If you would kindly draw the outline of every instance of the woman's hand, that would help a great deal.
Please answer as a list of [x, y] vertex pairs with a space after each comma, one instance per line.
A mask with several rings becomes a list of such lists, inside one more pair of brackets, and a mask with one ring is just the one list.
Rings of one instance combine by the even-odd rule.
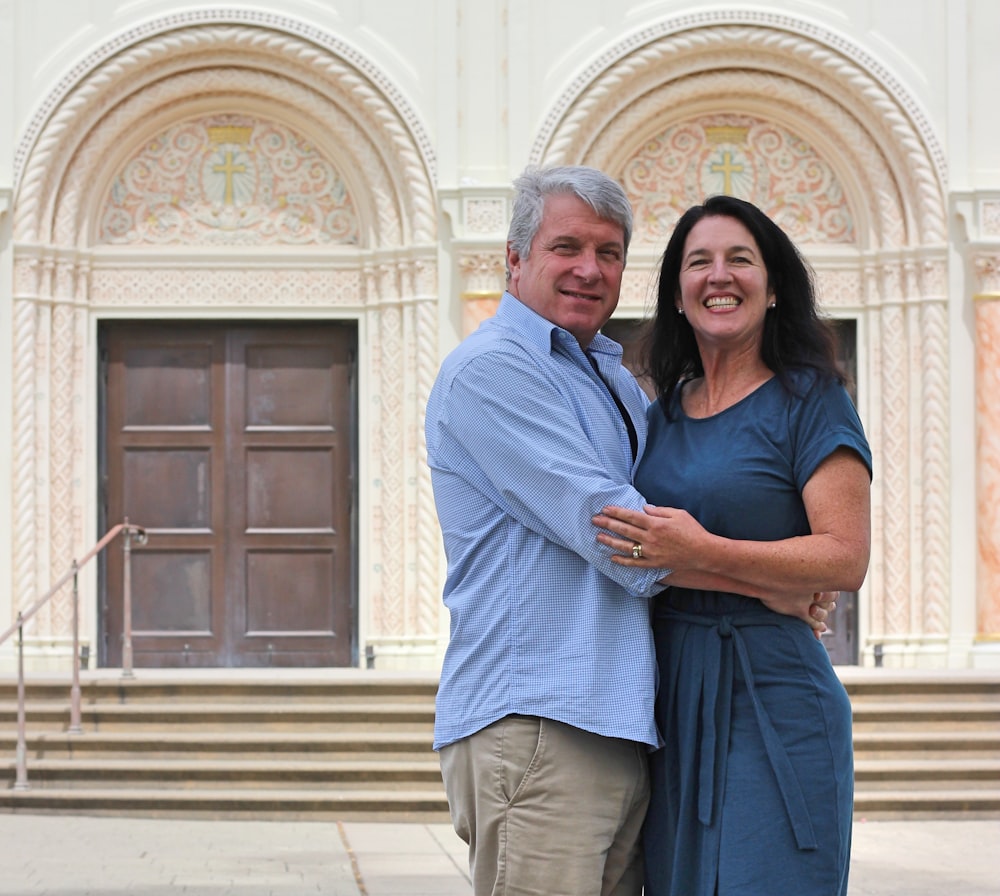
[[621, 565], [643, 568], [668, 568], [676, 571], [690, 564], [692, 560], [712, 537], [688, 512], [674, 508], [646, 505], [645, 512], [614, 506], [606, 507], [592, 518], [592, 522], [601, 529], [612, 533], [600, 531], [596, 539], [616, 552], [611, 559]]
[[724, 590], [759, 598], [763, 604], [774, 612], [799, 618], [809, 624], [818, 639], [827, 630], [826, 619], [835, 608], [838, 591], [815, 592], [782, 590], [773, 583], [765, 587], [699, 568], [697, 559], [716, 538], [705, 530], [688, 512], [674, 508], [646, 505], [644, 512], [611, 505], [592, 518], [592, 522], [601, 529], [596, 536], [598, 541], [616, 551], [611, 559], [620, 565], [640, 568], [671, 569], [670, 575], [663, 582], [684, 587]]

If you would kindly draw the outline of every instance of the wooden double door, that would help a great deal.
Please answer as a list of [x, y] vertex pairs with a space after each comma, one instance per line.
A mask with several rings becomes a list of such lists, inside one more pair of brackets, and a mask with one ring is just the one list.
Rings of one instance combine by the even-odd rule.
[[[356, 658], [356, 327], [351, 323], [108, 323], [100, 328], [102, 532], [125, 518], [148, 531], [147, 544], [131, 547], [131, 572], [133, 664], [137, 667], [304, 667], [353, 665]], [[100, 664], [114, 667], [121, 664], [123, 621], [123, 542], [116, 539], [100, 568]]]

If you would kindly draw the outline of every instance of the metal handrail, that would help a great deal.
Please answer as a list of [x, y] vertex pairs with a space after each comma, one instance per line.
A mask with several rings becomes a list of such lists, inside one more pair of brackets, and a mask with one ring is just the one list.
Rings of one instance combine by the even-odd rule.
[[132, 663], [131, 600], [131, 583], [130, 564], [132, 539], [143, 545], [146, 541], [145, 528], [131, 525], [126, 517], [124, 522], [115, 526], [79, 561], [74, 559], [69, 570], [40, 598], [27, 610], [18, 612], [17, 621], [0, 638], [0, 646], [14, 633], [18, 632], [18, 688], [16, 770], [15, 790], [28, 789], [24, 668], [24, 647], [23, 626], [72, 579], [73, 583], [73, 663], [69, 733], [81, 733], [81, 707], [79, 629], [79, 598], [78, 575], [81, 568], [98, 554], [120, 534], [124, 533], [123, 560], [123, 621], [122, 678], [134, 677]]

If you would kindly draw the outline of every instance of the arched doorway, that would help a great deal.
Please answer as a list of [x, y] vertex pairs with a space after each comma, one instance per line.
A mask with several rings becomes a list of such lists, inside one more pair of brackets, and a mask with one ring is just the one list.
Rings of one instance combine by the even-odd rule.
[[[300, 442], [286, 448], [300, 459], [330, 421], [305, 408], [302, 419], [252, 418], [246, 392], [255, 382], [258, 401], [283, 404], [308, 377], [310, 352], [329, 361], [322, 383], [349, 420], [350, 463], [313, 469], [318, 487], [349, 496], [340, 521], [276, 517], [268, 537], [297, 533], [301, 548], [317, 529], [337, 529], [342, 541], [321, 548], [315, 579], [337, 564], [336, 617], [314, 611], [304, 640], [343, 626], [344, 601], [349, 610], [348, 651], [303, 662], [356, 664], [368, 643], [437, 646], [439, 607], [421, 583], [437, 565], [430, 533], [405, 558], [397, 547], [414, 531], [434, 532], [433, 503], [411, 436], [433, 378], [437, 307], [433, 156], [421, 127], [387, 79], [337, 39], [282, 17], [211, 9], [150, 22], [98, 49], [53, 94], [21, 145], [13, 210], [15, 293], [14, 423], [16, 512], [15, 583], [17, 594], [32, 595], [84, 547], [96, 543], [104, 496], [138, 525], [148, 525], [130, 512], [128, 464], [140, 454], [99, 457], [99, 448], [126, 434], [181, 439], [175, 419], [148, 419], [111, 434], [100, 349], [113, 350], [142, 330], [169, 331], [179, 352], [217, 339], [230, 346], [253, 331], [250, 351], [266, 375], [222, 378], [222, 393], [209, 391], [212, 406], [236, 409], [217, 424], [273, 441], [268, 459], [258, 445], [241, 491], [216, 494], [226, 513], [242, 506], [242, 519], [224, 517], [219, 525], [248, 539], [260, 527], [260, 489], [279, 488], [278, 441], [297, 428]], [[273, 543], [240, 561], [246, 587], [227, 604], [275, 621], [281, 602], [259, 602], [252, 583], [287, 579]], [[92, 572], [82, 579], [89, 638], [113, 637], [114, 575], [101, 582]], [[151, 527], [149, 544], [134, 555], [141, 585], [144, 550], [151, 571], [157, 551], [200, 526], [196, 506], [188, 519], [162, 519]], [[177, 461], [189, 446], [153, 471], [189, 476], [194, 495], [205, 470], [227, 470], [226, 461]], [[219, 628], [207, 603], [174, 595], [193, 632]], [[40, 622], [41, 640], [57, 639], [68, 630], [71, 612], [67, 599]], [[196, 570], [205, 555], [178, 566], [198, 582], [219, 579], [218, 568]], [[220, 650], [205, 665], [244, 664], [231, 650]], [[278, 619], [277, 632], [300, 633], [301, 617]], [[174, 391], [196, 405], [205, 392], [178, 383]], [[149, 662], [165, 662], [152, 626]], [[190, 438], [205, 422], [181, 413]], [[172, 566], [147, 579], [172, 582]], [[166, 350], [161, 338], [140, 365]], [[354, 369], [345, 381], [332, 371]], [[274, 377], [295, 370], [282, 386]], [[146, 462], [158, 447], [144, 446]], [[160, 598], [146, 594], [151, 611]]]

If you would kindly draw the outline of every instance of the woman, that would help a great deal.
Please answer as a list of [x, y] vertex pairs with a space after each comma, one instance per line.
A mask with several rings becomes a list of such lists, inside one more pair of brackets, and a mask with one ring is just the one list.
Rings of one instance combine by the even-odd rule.
[[604, 530], [597, 538], [617, 551], [616, 563], [673, 569], [669, 588], [655, 600], [654, 630], [660, 679], [656, 716], [667, 746], [652, 756], [652, 800], [645, 829], [646, 896], [775, 896], [843, 896], [847, 891], [853, 795], [851, 707], [825, 649], [802, 620], [772, 612], [767, 603], [782, 596], [860, 588], [869, 559], [871, 455], [858, 417], [837, 372], [832, 335], [817, 315], [810, 271], [785, 233], [753, 204], [719, 195], [682, 215], [662, 260], [648, 359], [658, 398], [649, 409], [649, 442], [634, 483], [652, 504], [645, 513], [610, 507], [593, 521]]

